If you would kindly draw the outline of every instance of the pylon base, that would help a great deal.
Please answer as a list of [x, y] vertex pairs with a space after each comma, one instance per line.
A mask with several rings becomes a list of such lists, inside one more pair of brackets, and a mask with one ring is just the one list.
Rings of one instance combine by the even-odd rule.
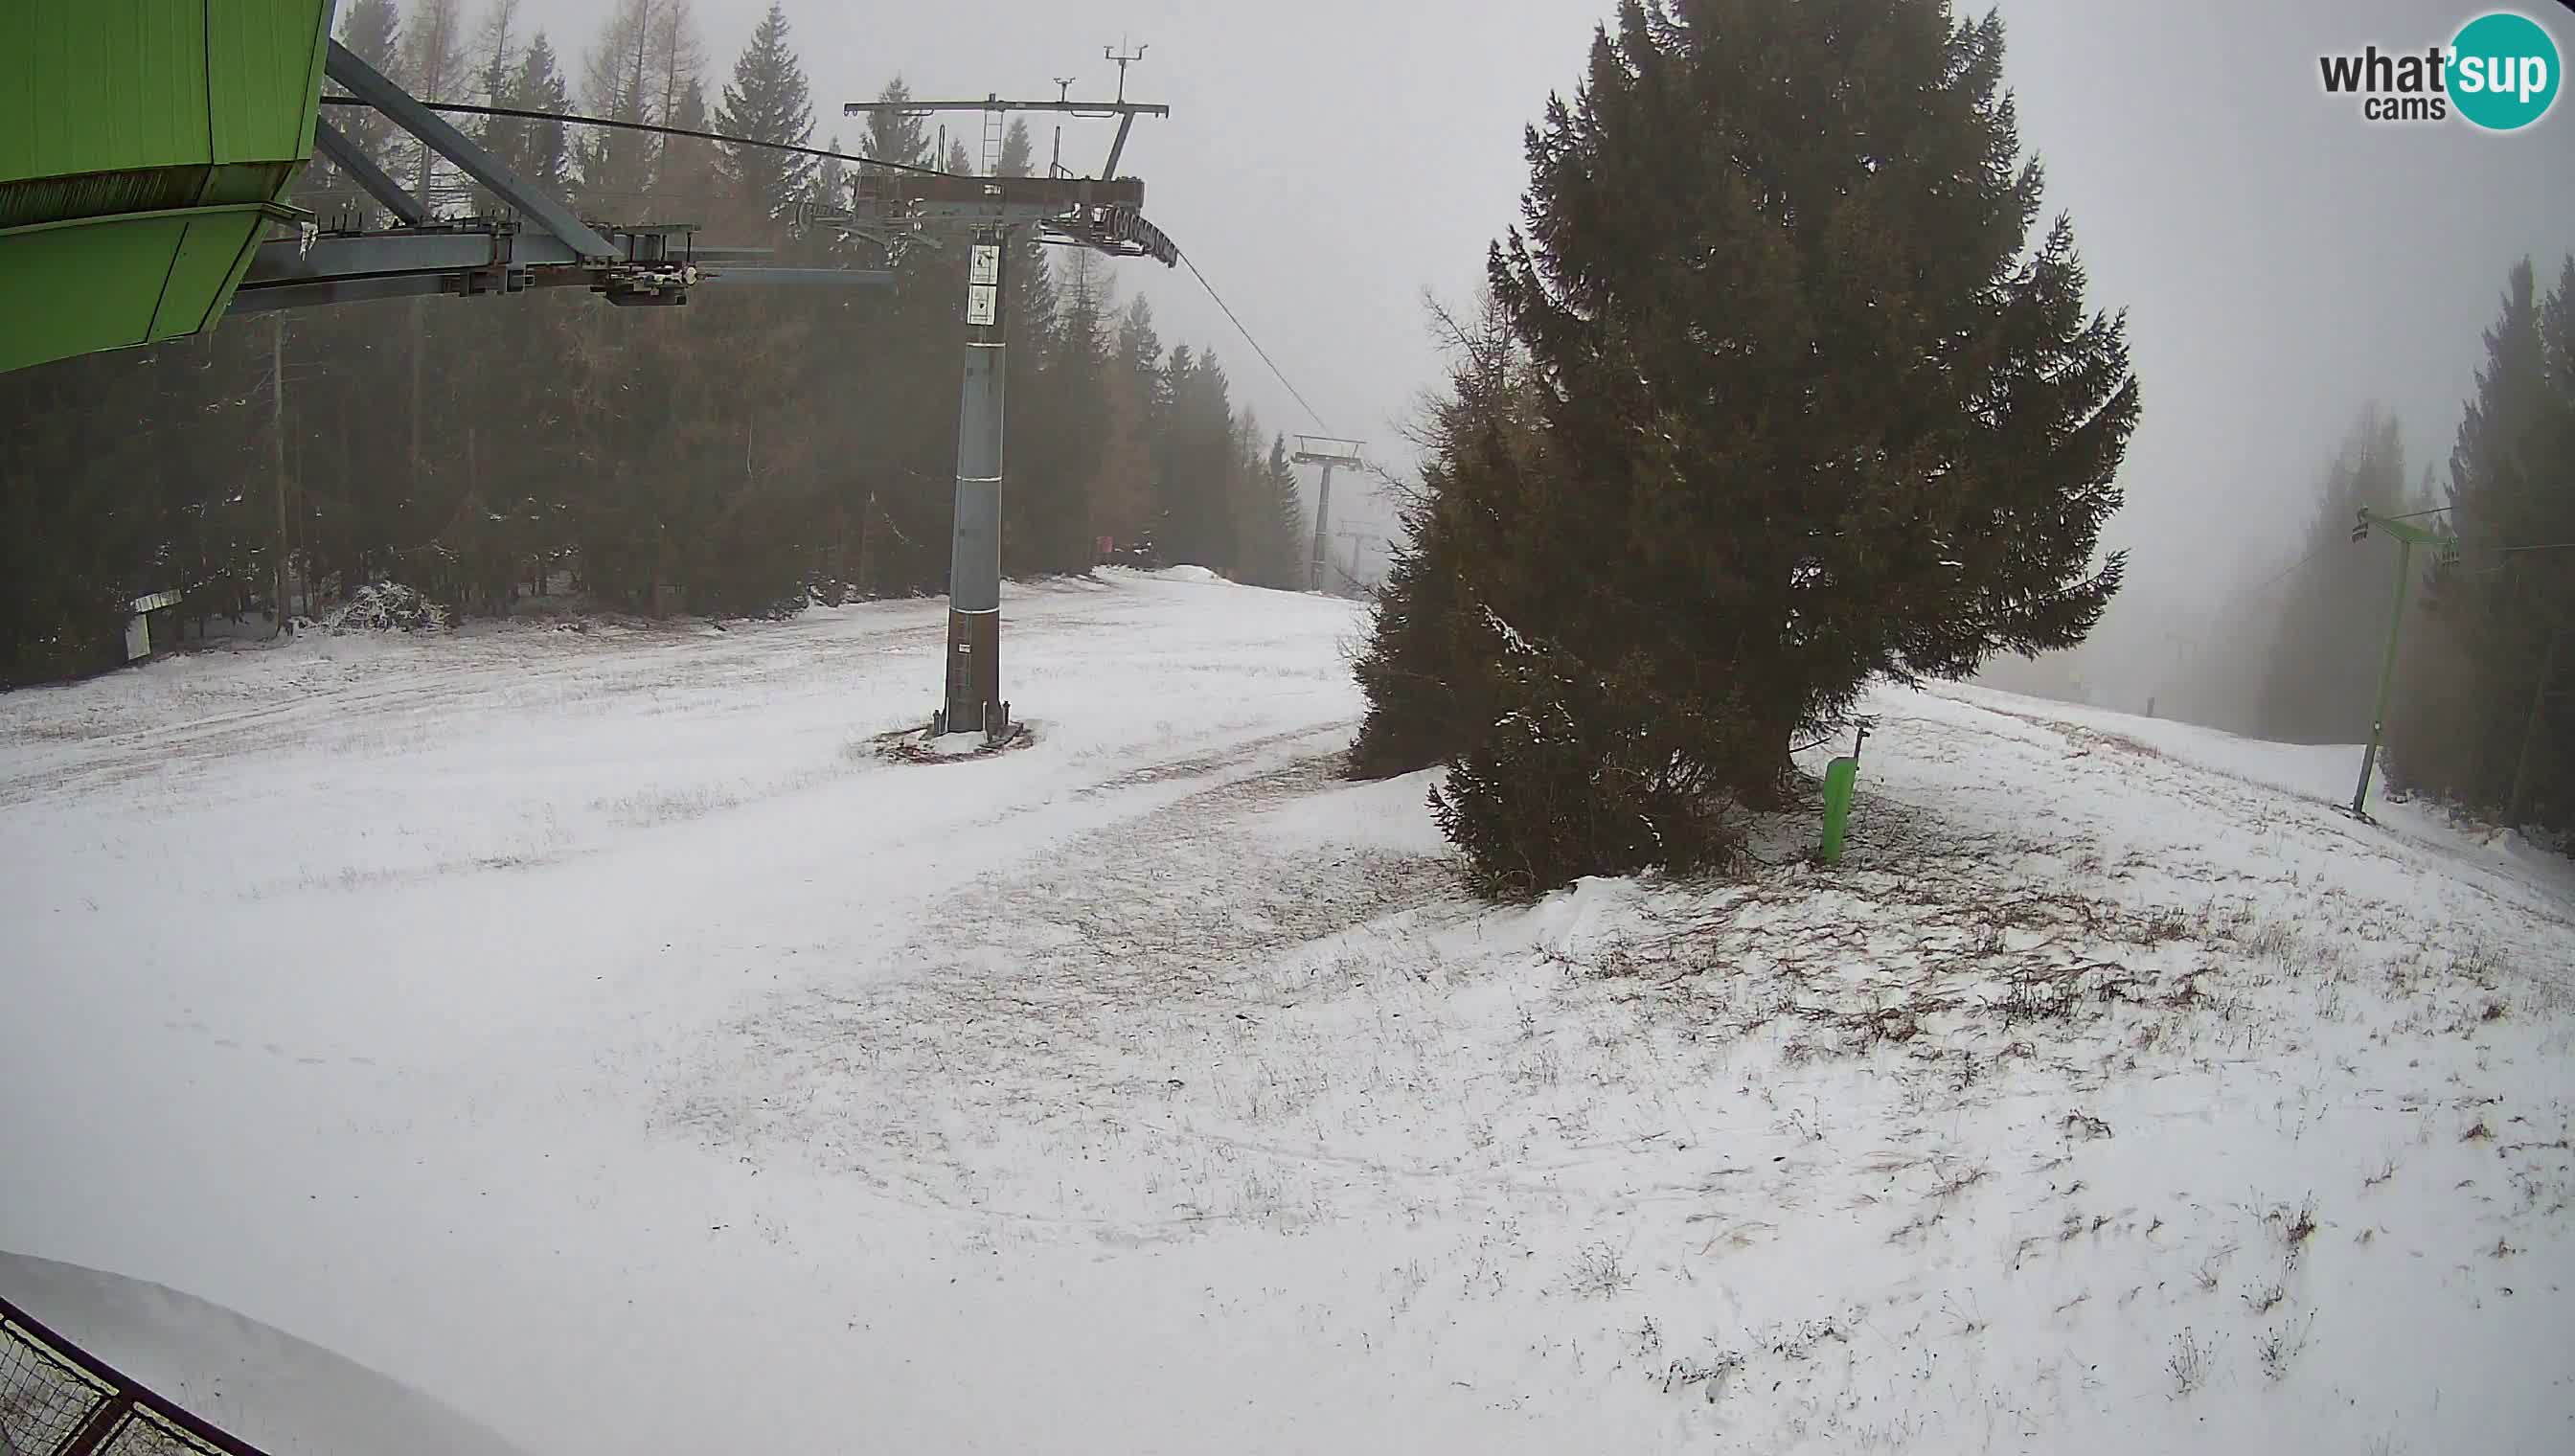
[[988, 731], [944, 732], [921, 728], [903, 729], [878, 735], [872, 740], [876, 756], [889, 761], [920, 764], [949, 763], [985, 758], [1033, 745], [1039, 736], [1035, 725], [1024, 722], [1008, 722], [999, 734]]

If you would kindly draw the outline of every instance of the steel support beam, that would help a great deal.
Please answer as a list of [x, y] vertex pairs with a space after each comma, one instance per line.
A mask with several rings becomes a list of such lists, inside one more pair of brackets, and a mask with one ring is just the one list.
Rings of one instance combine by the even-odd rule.
[[1140, 115], [1168, 117], [1172, 111], [1170, 105], [1126, 102], [1073, 102], [1069, 100], [1011, 100], [992, 97], [974, 100], [909, 100], [897, 105], [873, 102], [844, 103], [844, 116], [863, 116], [886, 112], [909, 115], [959, 111], [1052, 112], [1092, 118]]
[[[554, 236], [489, 224], [436, 227], [426, 230], [277, 240], [259, 246], [236, 294], [236, 310], [245, 313], [419, 296], [510, 293], [533, 287], [597, 286], [603, 270]], [[820, 285], [869, 288], [893, 287], [897, 275], [885, 270], [744, 266], [699, 276], [701, 282], [722, 278], [749, 285]], [[656, 233], [613, 233], [621, 253], [658, 252], [666, 240]], [[769, 257], [772, 249], [708, 249], [716, 257]]]
[[1309, 590], [1324, 591], [1327, 553], [1327, 529], [1329, 494], [1334, 464], [1326, 461], [1323, 465], [1317, 494], [1315, 524], [1309, 568]]
[[361, 148], [324, 118], [316, 118], [316, 146], [331, 163], [357, 183], [364, 192], [389, 209], [402, 224], [415, 227], [431, 223], [434, 214], [373, 161]]
[[978, 230], [972, 241], [965, 319], [968, 325], [962, 386], [950, 586], [951, 607], [941, 723], [949, 732], [981, 730], [996, 736], [1008, 728], [1008, 713], [1000, 695], [998, 652], [1000, 637], [1001, 504], [1006, 380], [1006, 277], [1009, 229], [994, 227]]
[[1142, 209], [1145, 189], [1140, 179], [1108, 181], [1079, 178], [1004, 177], [990, 178], [942, 174], [862, 174], [855, 192], [859, 201], [879, 203], [966, 203], [1031, 208], [1044, 215], [1064, 214], [1085, 207], [1122, 207]]
[[720, 282], [758, 286], [827, 286], [873, 288], [893, 288], [899, 275], [888, 270], [773, 267], [737, 267], [704, 274], [701, 284]]
[[498, 265], [573, 265], [582, 261], [567, 245], [553, 238], [488, 229], [462, 228], [436, 231], [317, 236], [307, 244], [293, 238], [261, 244], [244, 276], [244, 288], [284, 282], [446, 272], [489, 268]]
[[617, 247], [581, 221], [563, 203], [526, 183], [495, 157], [334, 39], [327, 44], [326, 75], [462, 170], [501, 200], [576, 250], [585, 259], [609, 261], [620, 256]]
[[1130, 112], [1120, 118], [1119, 126], [1102, 173], [1103, 179], [1116, 179], [1117, 169], [1132, 128], [1134, 113]]
[[357, 278], [326, 278], [280, 282], [258, 287], [241, 285], [226, 316], [256, 314], [274, 311], [457, 293], [456, 275], [442, 272]]

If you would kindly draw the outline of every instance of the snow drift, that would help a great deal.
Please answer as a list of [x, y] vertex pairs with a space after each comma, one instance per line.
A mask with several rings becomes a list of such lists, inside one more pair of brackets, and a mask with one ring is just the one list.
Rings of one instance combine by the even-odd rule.
[[0, 1294], [123, 1374], [227, 1432], [275, 1456], [522, 1456], [518, 1448], [431, 1397], [292, 1335], [159, 1284], [59, 1262], [0, 1252]]
[[1805, 819], [1766, 824], [1750, 873], [1718, 882], [1592, 881], [1507, 913], [1464, 902], [1415, 778], [1353, 785], [1335, 774], [1359, 706], [1339, 653], [1356, 609], [1306, 596], [1111, 571], [1101, 581], [1005, 591], [1008, 696], [1047, 728], [1026, 750], [936, 766], [887, 763], [874, 735], [924, 723], [940, 685], [942, 603], [877, 603], [719, 634], [469, 628], [448, 637], [317, 638], [0, 700], [2, 1099], [21, 1113], [0, 1123], [0, 1247], [169, 1279], [427, 1390], [531, 1449], [1193, 1451], [2563, 1450], [2575, 1430], [2570, 1039], [2575, 894], [2559, 860], [2495, 850], [2404, 804], [2372, 828], [2333, 812], [2353, 759], [1968, 690], [1878, 695], [1844, 863], [1808, 868]]

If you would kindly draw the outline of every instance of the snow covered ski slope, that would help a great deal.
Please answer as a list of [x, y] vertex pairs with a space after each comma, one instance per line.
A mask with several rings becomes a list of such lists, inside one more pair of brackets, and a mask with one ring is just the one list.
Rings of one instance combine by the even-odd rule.
[[1331, 775], [1359, 707], [1342, 655], [1363, 624], [1344, 603], [1119, 572], [1008, 596], [1003, 679], [1036, 743], [986, 760], [895, 765], [870, 743], [930, 709], [944, 617], [935, 601], [823, 611], [777, 626], [323, 638], [0, 698], [0, 1249], [161, 1281], [416, 1385], [533, 1451], [1529, 1452], [1959, 1450], [2557, 1452], [2575, 1445], [2573, 878], [2563, 860], [2471, 840], [2398, 805], [2377, 830], [2332, 812], [2355, 759], [1964, 689], [1879, 695], [1844, 864], [1796, 863], [1801, 823], [1764, 826], [1763, 863], [1724, 883], [1589, 882], [1523, 910], [1464, 902], [1415, 778], [1349, 785]]

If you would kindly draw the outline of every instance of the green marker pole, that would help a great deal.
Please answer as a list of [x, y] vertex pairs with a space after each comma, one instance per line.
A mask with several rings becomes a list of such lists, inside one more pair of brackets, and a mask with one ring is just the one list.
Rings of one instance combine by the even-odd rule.
[[1824, 815], [1822, 839], [1817, 852], [1818, 861], [1825, 863], [1837, 863], [1841, 855], [1848, 812], [1854, 793], [1857, 760], [1873, 720], [1861, 719], [1855, 738], [1852, 754], [1835, 758], [1828, 763], [1824, 779]]
[[1855, 785], [1856, 761], [1852, 756], [1835, 757], [1828, 764], [1823, 784], [1824, 806], [1823, 833], [1817, 857], [1824, 863], [1838, 863], [1842, 850], [1846, 820]]

